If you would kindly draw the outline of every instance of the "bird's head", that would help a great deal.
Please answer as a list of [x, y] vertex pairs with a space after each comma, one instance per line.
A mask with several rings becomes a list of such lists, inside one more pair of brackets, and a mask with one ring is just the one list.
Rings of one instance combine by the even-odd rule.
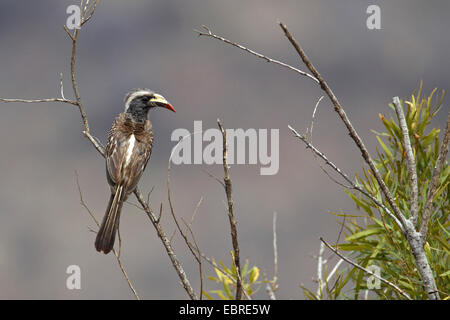
[[147, 119], [148, 112], [151, 108], [160, 107], [166, 108], [174, 112], [176, 111], [172, 106], [163, 96], [152, 91], [148, 89], [133, 89], [125, 98], [125, 113], [129, 114], [134, 120], [141, 121]]

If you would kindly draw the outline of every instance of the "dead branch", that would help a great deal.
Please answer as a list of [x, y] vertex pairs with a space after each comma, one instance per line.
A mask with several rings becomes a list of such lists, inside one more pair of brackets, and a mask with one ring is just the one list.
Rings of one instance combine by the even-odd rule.
[[62, 98], [56, 98], [36, 99], [16, 99], [0, 98], [0, 101], [7, 103], [13, 102], [30, 103], [36, 103], [55, 102], [59, 102], [71, 104], [77, 106], [78, 106], [77, 102], [75, 101], [70, 100]]
[[222, 133], [223, 139], [223, 159], [224, 177], [225, 189], [227, 198], [228, 208], [228, 215], [230, 224], [232, 241], [233, 248], [234, 254], [234, 263], [236, 268], [237, 280], [236, 296], [236, 300], [241, 300], [243, 288], [242, 287], [241, 273], [240, 260], [240, 253], [238, 239], [237, 226], [236, 220], [234, 214], [234, 204], [232, 198], [232, 184], [229, 171], [229, 167], [227, 163], [227, 151], [228, 147], [226, 139], [226, 131], [223, 127], [219, 118], [217, 121], [219, 128]]
[[323, 270], [323, 266], [326, 262], [326, 259], [324, 262], [323, 255], [323, 254], [325, 247], [323, 242], [321, 242], [318, 258], [317, 269], [317, 278], [318, 286], [316, 294], [317, 297], [320, 297], [324, 283], [323, 282], [323, 276], [322, 278]]
[[288, 128], [292, 131], [294, 135], [298, 138], [309, 148], [310, 148], [313, 153], [319, 157], [329, 166], [342, 177], [352, 186], [350, 188], [343, 186], [349, 189], [355, 189], [356, 190], [372, 200], [376, 204], [385, 211], [392, 220], [398, 225], [401, 230], [403, 230], [402, 224], [400, 222], [384, 204], [376, 199], [375, 197], [367, 192], [350, 179], [346, 173], [344, 172], [331, 161], [328, 158], [328, 157], [310, 143], [307, 139], [307, 137], [299, 133], [293, 128], [289, 124]]
[[278, 256], [277, 237], [276, 228], [277, 214], [275, 211], [273, 214], [273, 224], [272, 228], [273, 234], [273, 242], [274, 264], [274, 272], [273, 279], [267, 283], [266, 288], [266, 292], [268, 293], [270, 300], [276, 300], [276, 296], [275, 293], [278, 289], [278, 283], [277, 285], [278, 275]]
[[273, 63], [288, 69], [297, 73], [301, 75], [309, 78], [317, 82], [319, 81], [313, 76], [307, 73], [287, 64], [277, 60], [268, 57], [253, 50], [249, 49], [244, 46], [212, 33], [210, 29], [207, 26], [203, 25], [201, 26], [207, 31], [204, 32], [194, 29], [195, 32], [197, 32], [199, 37], [202, 36], [210, 37], [224, 42], [240, 49], [248, 53], [266, 61], [270, 63]]

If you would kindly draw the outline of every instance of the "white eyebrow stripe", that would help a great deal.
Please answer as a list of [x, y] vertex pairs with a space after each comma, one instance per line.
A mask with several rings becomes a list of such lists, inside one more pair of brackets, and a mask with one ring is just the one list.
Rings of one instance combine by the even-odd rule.
[[146, 95], [150, 95], [153, 93], [147, 90], [140, 90], [135, 92], [134, 92], [129, 96], [125, 102], [125, 107], [124, 111], [127, 111], [129, 107], [129, 105], [133, 99], [139, 96]]

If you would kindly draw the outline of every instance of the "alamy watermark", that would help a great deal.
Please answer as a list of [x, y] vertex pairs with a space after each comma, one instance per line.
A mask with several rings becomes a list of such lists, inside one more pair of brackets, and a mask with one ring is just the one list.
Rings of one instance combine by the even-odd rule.
[[79, 6], [77, 5], [69, 5], [66, 10], [66, 13], [70, 16], [68, 16], [66, 21], [66, 25], [69, 30], [78, 29], [80, 29], [81, 21], [81, 10]]
[[[274, 175], [278, 173], [279, 167], [279, 129], [226, 129], [226, 136], [228, 147], [227, 164], [260, 164], [260, 175]], [[208, 129], [203, 132], [203, 128], [202, 121], [194, 121], [194, 130], [191, 134], [189, 130], [182, 128], [177, 129], [172, 132], [171, 141], [180, 142], [173, 148], [171, 162], [176, 165], [183, 164], [223, 164], [223, 139], [222, 134], [219, 129], [213, 128]], [[269, 139], [270, 141], [270, 153], [269, 150]], [[202, 144], [207, 141], [206, 145]]]
[[380, 283], [381, 285], [380, 276], [380, 267], [376, 265], [368, 265], [366, 269], [373, 273], [373, 274], [368, 277], [366, 281], [367, 287], [367, 288], [371, 290], [374, 289], [380, 289]]
[[381, 28], [381, 10], [379, 6], [377, 5], [371, 5], [367, 7], [366, 13], [369, 14], [369, 15], [366, 21], [366, 25], [369, 30], [380, 30]]
[[77, 290], [81, 289], [81, 270], [79, 266], [77, 265], [69, 265], [66, 270], [66, 273], [70, 275], [66, 278], [66, 288], [70, 290], [79, 289]]

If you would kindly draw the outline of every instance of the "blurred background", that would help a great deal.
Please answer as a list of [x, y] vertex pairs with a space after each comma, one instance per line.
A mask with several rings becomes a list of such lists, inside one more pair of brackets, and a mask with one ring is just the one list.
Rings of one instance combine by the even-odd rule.
[[[280, 165], [278, 175], [260, 176], [260, 165], [231, 165], [234, 199], [242, 258], [259, 267], [270, 279], [273, 275], [272, 224], [273, 211], [278, 213], [279, 299], [304, 299], [300, 284], [315, 290], [316, 263], [320, 236], [334, 243], [341, 228], [332, 212], [355, 214], [357, 210], [341, 188], [324, 175], [311, 153], [287, 130], [288, 123], [303, 133], [309, 125], [315, 102], [323, 94], [314, 82], [295, 73], [265, 62], [216, 40], [198, 37], [193, 30], [207, 24], [214, 32], [274, 58], [304, 69], [300, 60], [276, 23], [278, 19], [286, 24], [339, 98], [352, 122], [371, 151], [375, 155], [377, 142], [371, 130], [383, 130], [377, 114], [393, 115], [388, 105], [394, 95], [406, 98], [424, 80], [424, 92], [428, 94], [434, 87], [448, 91], [450, 84], [448, 61], [449, 56], [450, 2], [445, 0], [352, 1], [348, 0], [284, 1], [186, 1], [179, 0], [137, 1], [101, 0], [93, 19], [84, 26], [79, 37], [76, 73], [82, 99], [89, 119], [92, 133], [104, 143], [113, 118], [123, 110], [123, 98], [131, 88], [148, 87], [164, 95], [175, 107], [177, 114], [158, 109], [151, 113], [155, 139], [152, 157], [139, 185], [144, 194], [154, 188], [150, 201], [155, 211], [163, 203], [162, 225], [169, 236], [175, 229], [167, 204], [167, 162], [174, 143], [170, 139], [172, 131], [180, 127], [193, 131], [194, 120], [203, 120], [203, 130], [217, 127], [216, 119], [220, 118], [226, 128], [280, 129]], [[103, 160], [82, 133], [82, 124], [77, 108], [66, 104], [11, 104], [0, 104], [0, 299], [134, 299], [114, 257], [97, 253], [94, 247], [95, 225], [80, 202], [75, 175], [77, 171], [85, 202], [100, 221], [103, 216], [109, 196]], [[6, 98], [45, 98], [59, 96], [59, 72], [64, 73], [65, 96], [71, 99], [70, 64], [71, 44], [62, 27], [67, 18], [66, 7], [79, 1], [30, 1], [4, 0], [0, 3], [0, 96]], [[219, 177], [223, 176], [222, 165], [173, 165], [171, 172], [172, 198], [177, 215], [189, 221], [199, 199], [204, 197], [192, 227], [200, 248], [206, 255], [231, 265], [231, 242], [223, 188], [200, 169], [205, 169]], [[129, 276], [142, 299], [183, 299], [187, 296], [152, 225], [143, 212], [131, 205], [125, 205], [121, 218], [122, 259]], [[313, 142], [351, 177], [362, 168], [363, 160], [326, 97], [317, 110]], [[199, 280], [197, 265], [179, 236], [175, 235], [173, 245], [193, 286], [198, 292]], [[372, 3], [381, 7], [381, 30], [368, 30], [366, 9]], [[74, 264], [81, 267], [81, 290], [68, 290], [66, 268]], [[447, 96], [435, 126], [444, 127], [449, 100]], [[254, 297], [267, 300], [265, 289], [261, 287]], [[217, 289], [218, 285], [205, 280], [205, 290]], [[204, 275], [213, 275], [213, 270], [205, 264]]]

